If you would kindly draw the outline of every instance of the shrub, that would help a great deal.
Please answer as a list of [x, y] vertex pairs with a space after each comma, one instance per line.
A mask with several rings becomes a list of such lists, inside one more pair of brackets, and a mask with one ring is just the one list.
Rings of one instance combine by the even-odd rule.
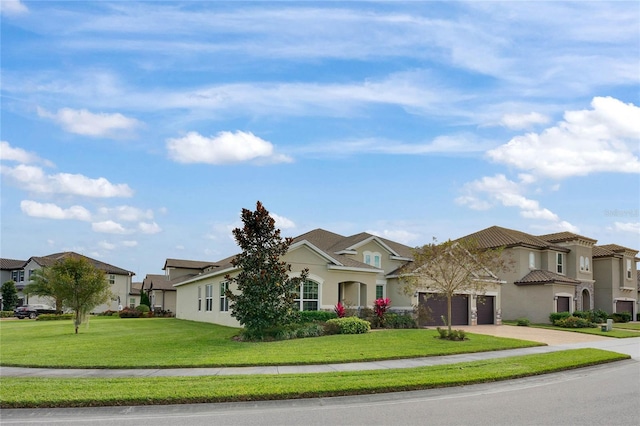
[[375, 300], [374, 305], [374, 312], [376, 316], [375, 326], [380, 327], [385, 327], [385, 319], [386, 313], [390, 306], [391, 302], [389, 298], [380, 298]]
[[530, 321], [526, 318], [519, 318], [521, 319], [517, 319], [517, 326], [528, 326], [530, 325]]
[[[375, 320], [375, 315], [373, 309], [369, 308], [362, 308], [355, 312], [355, 315], [359, 318], [367, 321], [371, 323]], [[346, 316], [350, 316], [352, 315], [348, 315]]]
[[343, 306], [341, 302], [338, 302], [336, 306], [335, 305], [334, 310], [338, 318], [342, 318], [346, 316], [346, 311], [344, 305]]
[[144, 314], [136, 309], [126, 308], [121, 311], [120, 310], [118, 314], [120, 318], [139, 318]]
[[435, 337], [437, 338], [455, 341], [462, 341], [466, 339], [466, 332], [463, 330], [452, 330], [449, 333], [448, 329], [444, 328], [437, 327], [437, 331], [440, 335]]
[[14, 312], [12, 311], [0, 311], [0, 318], [9, 318], [14, 316]]
[[587, 319], [581, 318], [574, 316], [569, 316], [569, 317], [555, 321], [554, 324], [556, 326], [566, 328], [592, 328], [597, 326], [593, 323]]
[[135, 310], [139, 311], [137, 312], [145, 313], [150, 312], [150, 309], [148, 305], [142, 304], [137, 306], [136, 306]]
[[605, 311], [601, 310], [590, 310], [588, 311], [574, 311], [572, 315], [579, 318], [582, 318], [594, 323], [600, 323], [605, 322], [609, 315]]
[[299, 313], [299, 317], [296, 323], [324, 322], [337, 317], [336, 313], [327, 311], [303, 311]]
[[609, 318], [613, 319], [614, 322], [619, 323], [626, 323], [630, 321], [632, 317], [631, 313], [627, 312], [622, 312], [618, 313], [614, 313], [609, 316]]
[[399, 329], [408, 329], [417, 328], [417, 323], [412, 314], [404, 314], [388, 313], [385, 318], [386, 322], [386, 328]]
[[70, 320], [74, 318], [74, 314], [70, 313], [66, 314], [40, 314], [36, 319], [36, 320], [41, 321], [45, 321], [64, 320]]
[[334, 318], [326, 322], [331, 325], [328, 327], [333, 327], [333, 323], [337, 326], [338, 330], [338, 334], [361, 334], [369, 332], [371, 328], [370, 322], [356, 317], [347, 317], [343, 318]]
[[550, 322], [555, 325], [555, 322], [562, 319], [568, 318], [572, 314], [569, 312], [559, 312], [555, 313], [551, 313], [549, 316]]

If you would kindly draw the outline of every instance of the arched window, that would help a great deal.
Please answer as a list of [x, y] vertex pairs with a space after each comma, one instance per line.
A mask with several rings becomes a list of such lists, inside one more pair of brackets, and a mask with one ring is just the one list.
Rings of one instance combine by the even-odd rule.
[[301, 284], [301, 287], [299, 291], [295, 293], [295, 299], [294, 304], [302, 311], [313, 311], [318, 310], [319, 306], [319, 284], [313, 281], [308, 280]]
[[531, 269], [535, 269], [535, 254], [532, 252], [530, 252], [529, 255], [529, 268]]
[[580, 270], [583, 271], [585, 270], [585, 258], [582, 256], [581, 255], [579, 260], [580, 264]]
[[590, 271], [590, 261], [588, 257], [586, 257], [585, 260], [585, 269], [586, 271]]

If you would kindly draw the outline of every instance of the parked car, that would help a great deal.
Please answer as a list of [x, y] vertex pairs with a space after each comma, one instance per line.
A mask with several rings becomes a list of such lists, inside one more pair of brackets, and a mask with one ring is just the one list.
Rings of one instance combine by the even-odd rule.
[[38, 315], [43, 314], [55, 314], [57, 310], [53, 307], [48, 305], [40, 304], [31, 304], [18, 307], [14, 309], [14, 316], [20, 319], [28, 318], [35, 319]]

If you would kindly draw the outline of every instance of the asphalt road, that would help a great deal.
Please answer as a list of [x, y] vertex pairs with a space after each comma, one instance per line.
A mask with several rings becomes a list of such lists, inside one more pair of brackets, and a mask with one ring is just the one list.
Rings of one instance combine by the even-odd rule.
[[551, 425], [640, 425], [640, 362], [636, 359], [611, 364], [510, 381], [452, 388], [365, 396], [243, 403], [126, 407], [110, 407], [75, 409], [11, 409], [1, 411], [0, 420], [1, 425], [152, 425], [156, 426], [177, 425], [325, 425], [329, 424], [346, 425]]

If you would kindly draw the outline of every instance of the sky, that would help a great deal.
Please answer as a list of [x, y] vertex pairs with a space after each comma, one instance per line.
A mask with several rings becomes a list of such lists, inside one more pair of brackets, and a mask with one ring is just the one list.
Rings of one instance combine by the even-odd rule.
[[16, 260], [71, 250], [134, 272], [134, 282], [161, 272], [167, 258], [215, 261], [239, 252], [231, 231], [241, 226], [240, 213], [262, 201], [285, 236], [296, 236], [319, 227], [346, 236], [366, 231], [410, 246], [456, 238], [496, 225], [537, 235], [566, 231], [640, 250], [640, 8], [637, 1], [591, 2], [387, 2], [51, 1], [0, 0], [1, 29], [0, 256]]

